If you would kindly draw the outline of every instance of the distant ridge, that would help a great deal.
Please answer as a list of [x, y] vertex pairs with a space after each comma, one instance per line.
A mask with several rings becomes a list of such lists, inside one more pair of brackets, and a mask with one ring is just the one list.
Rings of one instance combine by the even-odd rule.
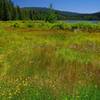
[[[39, 10], [44, 11], [48, 11], [49, 9], [45, 7], [24, 7], [21, 9], [28, 9]], [[63, 11], [54, 9], [54, 11], [58, 12], [62, 14], [75, 15], [79, 15], [80, 13], [73, 12], [67, 11]]]
[[[65, 19], [78, 20], [100, 20], [100, 12], [93, 13], [87, 14], [89, 13], [83, 13], [85, 14], [81, 13], [73, 12], [67, 11], [63, 11], [54, 9], [55, 12], [59, 15], [59, 19]], [[23, 9], [34, 10], [38, 12], [44, 13], [48, 12], [49, 9], [45, 7], [22, 7], [24, 8], [20, 8]]]

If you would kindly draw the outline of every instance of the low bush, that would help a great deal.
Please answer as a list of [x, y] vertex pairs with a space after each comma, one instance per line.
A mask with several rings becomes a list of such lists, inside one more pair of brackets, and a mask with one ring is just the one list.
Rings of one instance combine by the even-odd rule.
[[19, 28], [21, 26], [17, 23], [14, 23], [12, 26], [15, 28]]
[[32, 24], [28, 24], [27, 26], [28, 28], [32, 28], [34, 26]]
[[64, 28], [63, 24], [55, 24], [50, 28], [53, 29], [62, 29], [60, 30], [64, 29]]

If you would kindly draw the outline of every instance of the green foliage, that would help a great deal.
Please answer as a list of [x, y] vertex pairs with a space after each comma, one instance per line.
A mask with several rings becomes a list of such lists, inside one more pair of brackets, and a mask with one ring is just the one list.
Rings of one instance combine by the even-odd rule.
[[19, 24], [18, 23], [14, 23], [12, 26], [15, 28], [19, 28]]
[[27, 26], [28, 28], [32, 28], [34, 26], [32, 24], [28, 24]]
[[16, 18], [17, 20], [21, 20], [22, 18], [22, 14], [21, 10], [19, 6], [17, 6], [16, 9]]
[[71, 27], [72, 30], [77, 29], [81, 30], [82, 31], [89, 31], [87, 32], [99, 31], [100, 29], [100, 25], [98, 24], [89, 23], [85, 22], [87, 23], [80, 23], [72, 24]]
[[57, 20], [57, 14], [51, 9], [50, 8], [46, 16], [45, 21], [48, 22], [53, 22]]
[[18, 6], [14, 6], [14, 5], [11, 0], [1, 0], [0, 3], [1, 7], [0, 5], [0, 20], [5, 20], [3, 21], [12, 20], [24, 20], [22, 19], [26, 20], [30, 20], [28, 19], [33, 20], [44, 20], [49, 22], [53, 22], [54, 21], [57, 19], [57, 14], [54, 14], [56, 13], [52, 10], [48, 10], [48, 12], [42, 12], [41, 14], [41, 11], [34, 10], [28, 9], [22, 9]]
[[63, 24], [58, 24], [60, 23], [56, 24], [53, 24], [51, 28], [52, 29], [59, 29], [63, 30], [64, 28]]
[[[52, 29], [51, 30], [53, 29], [56, 30], [63, 30], [75, 32], [90, 32], [88, 33], [95, 32], [100, 32], [100, 24], [98, 23], [99, 24], [89, 23], [75, 23], [75, 24], [60, 22], [56, 22], [54, 23], [42, 21], [20, 21], [20, 22], [19, 26], [24, 28], [28, 28], [26, 27], [31, 28], [35, 28], [41, 30], [43, 29], [46, 30]], [[11, 25], [12, 27], [14, 23], [15, 24], [17, 24], [12, 22]]]

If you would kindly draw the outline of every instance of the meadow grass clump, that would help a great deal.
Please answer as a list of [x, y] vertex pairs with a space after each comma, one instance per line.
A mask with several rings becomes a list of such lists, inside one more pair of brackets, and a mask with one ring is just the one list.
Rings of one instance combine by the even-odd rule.
[[95, 32], [100, 30], [99, 24], [92, 23], [82, 22], [80, 23], [76, 23], [71, 25], [71, 29], [73, 30], [78, 29], [84, 32]]
[[52, 29], [56, 29], [63, 30], [64, 28], [63, 24], [57, 23], [55, 24], [53, 24], [51, 28]]

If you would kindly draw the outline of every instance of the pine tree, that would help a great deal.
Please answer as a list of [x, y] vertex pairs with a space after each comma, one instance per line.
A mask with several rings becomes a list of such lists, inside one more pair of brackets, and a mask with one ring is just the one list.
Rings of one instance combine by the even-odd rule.
[[29, 19], [33, 20], [33, 10], [30, 10], [29, 13]]
[[10, 1], [12, 0], [0, 0], [0, 20], [6, 20], [4, 21], [8, 20], [12, 20], [13, 18], [14, 13], [13, 15], [14, 12], [13, 10], [14, 8], [14, 6], [12, 2]]
[[22, 14], [21, 10], [19, 6], [17, 6], [16, 9], [16, 19], [18, 20], [22, 20], [23, 18], [22, 19]]
[[3, 12], [3, 0], [0, 0], [0, 20], [2, 20]]
[[10, 0], [9, 1], [9, 8], [11, 16], [11, 19], [14, 20], [15, 20], [16, 16], [16, 12], [13, 2]]
[[7, 20], [11, 20], [11, 16], [9, 8], [9, 4], [8, 0], [3, 0], [3, 2], [2, 7], [3, 5], [2, 14], [2, 20], [7, 21]]
[[46, 21], [50, 22], [54, 22], [57, 18], [57, 14], [53, 9], [53, 5], [51, 3], [48, 8], [49, 8], [49, 10], [47, 14], [46, 15], [45, 21], [48, 22]]

